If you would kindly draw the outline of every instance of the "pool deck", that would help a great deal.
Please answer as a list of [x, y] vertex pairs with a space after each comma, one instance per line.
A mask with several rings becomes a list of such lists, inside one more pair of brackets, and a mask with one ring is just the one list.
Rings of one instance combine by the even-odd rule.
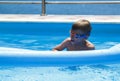
[[74, 22], [81, 19], [86, 19], [90, 21], [91, 22], [101, 22], [105, 23], [109, 22], [114, 23], [120, 23], [120, 15], [53, 15], [41, 16], [38, 14], [39, 15], [29, 14], [0, 14], [0, 23], [1, 21], [4, 22]]

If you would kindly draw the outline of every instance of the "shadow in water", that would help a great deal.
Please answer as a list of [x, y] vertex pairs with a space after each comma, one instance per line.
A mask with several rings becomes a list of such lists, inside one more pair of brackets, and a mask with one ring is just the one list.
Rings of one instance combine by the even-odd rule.
[[110, 66], [106, 65], [98, 64], [96, 65], [90, 65], [87, 67], [93, 68], [95, 68], [98, 69], [96, 68], [101, 69], [110, 69]]
[[79, 71], [80, 69], [80, 67], [78, 66], [69, 66], [67, 67], [59, 68], [60, 71]]

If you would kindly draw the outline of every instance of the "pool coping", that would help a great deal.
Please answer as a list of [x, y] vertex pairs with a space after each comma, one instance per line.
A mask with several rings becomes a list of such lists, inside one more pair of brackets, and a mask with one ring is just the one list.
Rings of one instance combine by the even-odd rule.
[[120, 15], [53, 15], [41, 16], [38, 14], [0, 14], [0, 22], [73, 22], [77, 21], [81, 19], [86, 19], [90, 21], [90, 22], [94, 22], [109, 23], [120, 23]]

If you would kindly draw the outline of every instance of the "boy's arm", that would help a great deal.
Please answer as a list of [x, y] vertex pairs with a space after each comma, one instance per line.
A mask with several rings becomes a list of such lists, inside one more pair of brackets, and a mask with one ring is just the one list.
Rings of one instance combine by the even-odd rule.
[[62, 43], [58, 45], [54, 48], [51, 50], [56, 51], [60, 51], [65, 49], [69, 40], [70, 39], [65, 39]]

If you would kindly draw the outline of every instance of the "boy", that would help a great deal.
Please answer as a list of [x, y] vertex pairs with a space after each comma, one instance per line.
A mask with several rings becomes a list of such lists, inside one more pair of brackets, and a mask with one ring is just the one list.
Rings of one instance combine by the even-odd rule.
[[91, 29], [92, 29], [89, 21], [87, 20], [80, 20], [76, 22], [72, 25], [72, 29], [70, 31], [70, 38], [65, 39], [62, 43], [58, 45], [54, 48], [53, 47], [53, 51], [60, 51], [65, 49], [65, 47], [68, 51], [72, 51], [87, 50], [91, 50], [95, 49], [94, 45], [90, 42], [87, 40], [90, 35]]

